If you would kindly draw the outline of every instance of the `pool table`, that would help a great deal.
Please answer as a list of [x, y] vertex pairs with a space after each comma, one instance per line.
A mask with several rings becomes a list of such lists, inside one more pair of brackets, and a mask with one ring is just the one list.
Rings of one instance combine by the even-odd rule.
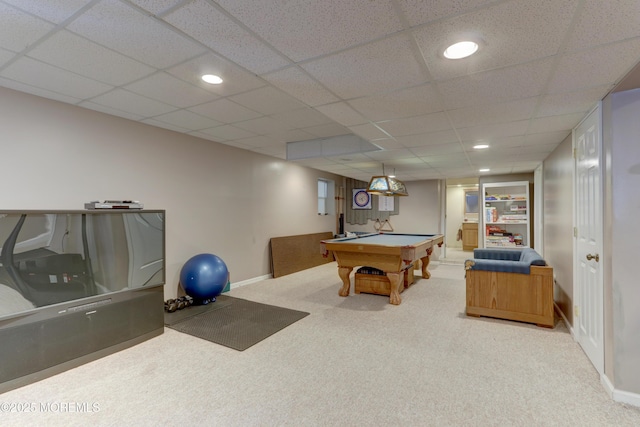
[[344, 284], [339, 291], [339, 295], [345, 297], [350, 295], [350, 274], [354, 267], [361, 266], [367, 266], [383, 270], [390, 281], [390, 303], [396, 305], [401, 304], [400, 289], [403, 284], [403, 270], [419, 259], [422, 261], [422, 277], [427, 279], [431, 276], [427, 269], [432, 251], [435, 245], [441, 246], [443, 242], [443, 234], [408, 234], [382, 232], [321, 241], [321, 250], [324, 256], [328, 256], [331, 251], [334, 255], [338, 265], [338, 273]]

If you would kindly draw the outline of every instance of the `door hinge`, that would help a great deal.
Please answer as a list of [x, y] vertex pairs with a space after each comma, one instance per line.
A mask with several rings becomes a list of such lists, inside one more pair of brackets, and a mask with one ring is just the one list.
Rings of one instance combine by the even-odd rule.
[[576, 305], [574, 307], [574, 315], [577, 317], [579, 317], [579, 307], [580, 306]]
[[576, 159], [577, 159], [577, 149], [575, 148], [573, 148], [573, 158]]
[[573, 229], [573, 233], [574, 237], [577, 237], [578, 235], [578, 231], [577, 227], [574, 227]]

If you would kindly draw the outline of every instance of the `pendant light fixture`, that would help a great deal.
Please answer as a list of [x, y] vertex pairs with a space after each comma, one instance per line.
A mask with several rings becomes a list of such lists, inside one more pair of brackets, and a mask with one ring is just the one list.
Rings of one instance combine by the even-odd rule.
[[386, 196], [408, 196], [405, 184], [401, 181], [393, 177], [385, 175], [384, 164], [382, 164], [382, 169], [383, 175], [379, 176], [373, 176], [368, 184], [367, 193]]

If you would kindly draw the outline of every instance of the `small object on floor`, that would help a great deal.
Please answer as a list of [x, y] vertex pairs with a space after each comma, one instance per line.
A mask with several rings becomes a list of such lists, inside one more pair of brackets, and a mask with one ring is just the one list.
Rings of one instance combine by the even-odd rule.
[[178, 310], [184, 309], [184, 308], [188, 307], [194, 303], [193, 297], [188, 296], [183, 296], [178, 298], [165, 301], [164, 306], [165, 311], [172, 313]]

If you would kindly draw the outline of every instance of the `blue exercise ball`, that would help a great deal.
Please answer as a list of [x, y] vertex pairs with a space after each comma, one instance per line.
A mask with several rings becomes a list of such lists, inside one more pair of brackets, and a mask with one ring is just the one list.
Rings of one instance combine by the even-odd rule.
[[217, 296], [221, 294], [227, 284], [229, 276], [227, 267], [223, 260], [217, 256], [212, 254], [199, 254], [189, 259], [183, 266], [180, 273], [180, 282], [185, 292], [194, 299], [194, 303], [201, 304], [205, 304], [215, 301]]

